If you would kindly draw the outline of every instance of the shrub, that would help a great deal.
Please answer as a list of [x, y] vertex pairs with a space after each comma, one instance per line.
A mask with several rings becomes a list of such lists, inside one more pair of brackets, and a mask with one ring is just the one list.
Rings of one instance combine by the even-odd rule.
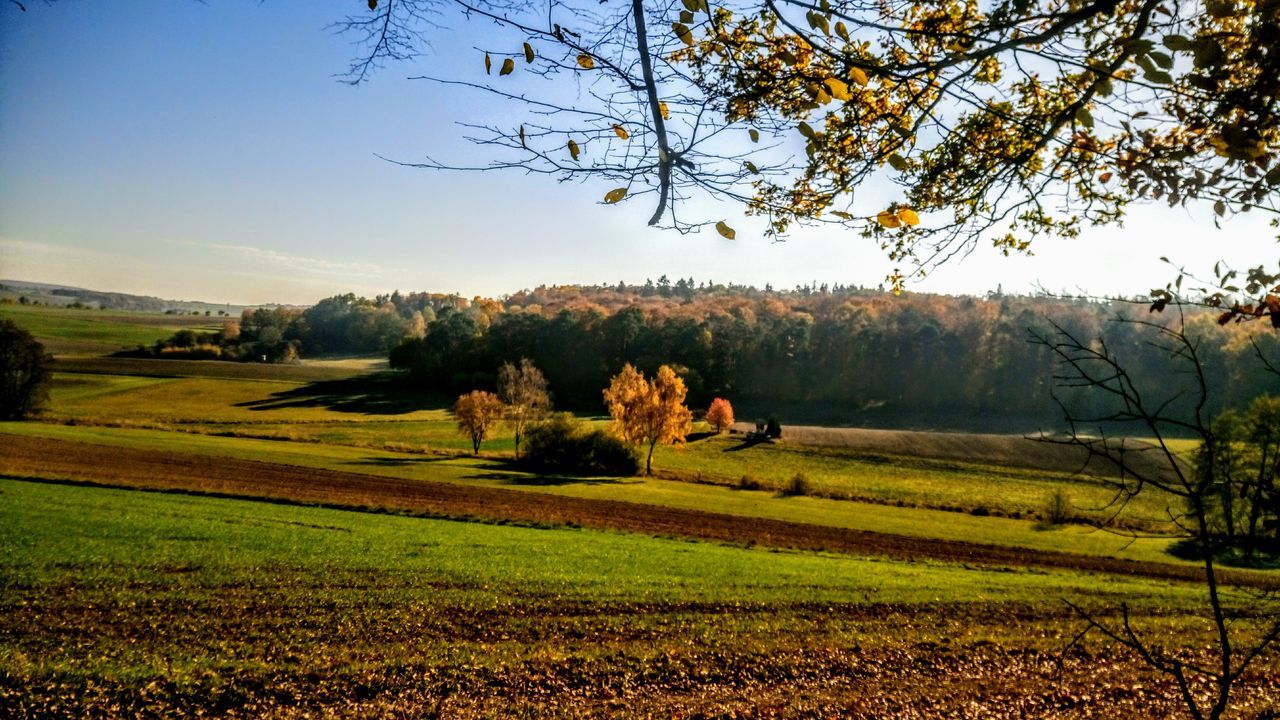
[[1072, 520], [1072, 509], [1069, 496], [1062, 490], [1058, 489], [1051, 494], [1045, 506], [1044, 517], [1045, 522], [1054, 525], [1064, 524]]
[[743, 490], [759, 490], [763, 488], [763, 485], [759, 479], [754, 476], [748, 474], [740, 477], [737, 483], [736, 488]]
[[601, 429], [589, 429], [568, 413], [556, 413], [546, 420], [530, 427], [526, 434], [524, 464], [536, 471], [596, 475], [623, 476], [635, 475], [639, 470], [639, 461], [631, 447], [615, 436]]
[[783, 490], [783, 494], [791, 496], [798, 496], [810, 494], [812, 490], [811, 483], [805, 474], [801, 472], [797, 472], [789, 481]]

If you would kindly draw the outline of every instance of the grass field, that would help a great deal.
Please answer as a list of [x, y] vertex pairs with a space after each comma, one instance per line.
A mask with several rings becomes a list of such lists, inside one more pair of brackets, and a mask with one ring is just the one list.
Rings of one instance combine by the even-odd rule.
[[1163, 538], [1134, 538], [1075, 525], [1047, 527], [1034, 520], [976, 516], [969, 514], [809, 497], [780, 497], [773, 491], [748, 491], [725, 487], [652, 478], [550, 480], [517, 471], [500, 459], [459, 457], [434, 458], [358, 447], [219, 437], [139, 429], [0, 422], [0, 433], [88, 442], [143, 451], [179, 451], [214, 458], [222, 457], [416, 480], [502, 488], [580, 498], [640, 503], [691, 510], [703, 510], [738, 515], [944, 540], [983, 542], [1038, 550], [1070, 552], [1153, 562], [1180, 563], [1166, 553], [1171, 541]]
[[[57, 420], [177, 428], [191, 432], [289, 440], [392, 450], [461, 452], [469, 449], [469, 442], [458, 435], [450, 415], [437, 402], [407, 403], [401, 398], [386, 401], [387, 391], [380, 384], [313, 383], [210, 377], [151, 378], [67, 372], [59, 375], [53, 391], [51, 417]], [[1106, 516], [1115, 493], [1104, 483], [1059, 472], [868, 454], [854, 450], [782, 444], [743, 445], [735, 436], [705, 438], [682, 446], [658, 448], [654, 466], [678, 478], [733, 485], [745, 476], [774, 491], [783, 488], [796, 473], [804, 473], [816, 494], [872, 502], [1022, 518], [1039, 516], [1054, 492], [1065, 493], [1080, 516]], [[1121, 518], [1159, 529], [1170, 500], [1148, 492], [1125, 508]], [[486, 452], [510, 452], [514, 445], [509, 431], [502, 429], [484, 445]]]
[[46, 350], [56, 355], [100, 355], [127, 349], [133, 349], [140, 345], [149, 346], [183, 329], [216, 330], [222, 328], [220, 319], [201, 316], [175, 315], [104, 310], [75, 309], [40, 306], [0, 305], [0, 319], [10, 319], [27, 330], [45, 345]]
[[[877, 714], [964, 707], [985, 717], [1166, 715], [1176, 706], [1173, 688], [1092, 643], [1057, 659], [1076, 625], [1061, 603], [1068, 598], [1102, 610], [1122, 600], [1133, 603], [1138, 626], [1195, 645], [1194, 587], [1046, 571], [985, 571], [950, 565], [744, 549], [584, 530], [507, 527], [104, 489], [0, 481], [0, 606], [0, 715], [19, 717], [233, 714], [260, 717], [338, 716], [395, 717], [431, 715], [509, 717], [679, 716]], [[1262, 665], [1246, 684], [1244, 707], [1254, 712], [1280, 701], [1271, 665]]]

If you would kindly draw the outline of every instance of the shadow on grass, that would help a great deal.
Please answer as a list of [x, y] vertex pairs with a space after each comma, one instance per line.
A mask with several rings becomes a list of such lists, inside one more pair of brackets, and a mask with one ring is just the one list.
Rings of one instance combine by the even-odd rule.
[[396, 415], [412, 413], [419, 410], [448, 408], [448, 401], [437, 393], [423, 391], [412, 388], [400, 377], [386, 372], [372, 375], [347, 379], [315, 382], [293, 389], [274, 393], [268, 398], [239, 403], [235, 405], [257, 411], [266, 411], [296, 408], [321, 408], [337, 412], [370, 415]]
[[763, 444], [772, 444], [772, 440], [766, 437], [760, 436], [747, 436], [742, 440], [740, 444], [726, 448], [721, 452], [738, 452], [744, 450]]
[[524, 473], [502, 472], [496, 472], [481, 473], [465, 476], [469, 479], [496, 481], [509, 485], [533, 487], [555, 487], [573, 485], [606, 485], [621, 484], [621, 479], [586, 476], [552, 475], [540, 475]]
[[458, 459], [450, 456], [424, 456], [422, 457], [367, 457], [350, 463], [356, 465], [363, 465], [379, 467], [412, 467], [418, 465], [451, 461]]
[[512, 459], [492, 459], [486, 464], [489, 471], [467, 475], [467, 479], [498, 481], [504, 484], [537, 487], [551, 487], [573, 485], [613, 485], [628, 482], [631, 478], [593, 475], [578, 475], [562, 472], [538, 472], [527, 467]]

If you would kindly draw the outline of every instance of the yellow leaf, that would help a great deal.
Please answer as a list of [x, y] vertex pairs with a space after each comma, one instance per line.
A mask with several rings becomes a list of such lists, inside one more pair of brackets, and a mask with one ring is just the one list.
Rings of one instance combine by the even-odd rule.
[[522, 124], [519, 128], [519, 136], [522, 147], [526, 147], [525, 134], [525, 130]]
[[841, 21], [836, 23], [835, 30], [840, 37], [847, 42], [850, 40], [850, 36], [847, 27], [844, 22]]
[[666, 102], [660, 101], [659, 104], [659, 110], [661, 115], [664, 120], [670, 119], [669, 110]]
[[846, 221], [855, 219], [850, 213], [842, 211], [832, 211], [832, 214], [841, 219]]
[[486, 74], [490, 74], [491, 70], [492, 62], [490, 55], [487, 53], [485, 53], [484, 62], [485, 66]]
[[685, 25], [681, 23], [673, 23], [672, 28], [675, 33], [685, 45], [692, 46], [694, 43], [694, 38], [689, 28]]
[[904, 224], [908, 226], [914, 226], [919, 224], [919, 218], [916, 212], [909, 208], [899, 208], [896, 214], [897, 218]]
[[846, 102], [852, 99], [846, 83], [836, 78], [828, 78], [822, 82], [828, 90], [831, 97]]
[[900, 219], [893, 213], [887, 210], [878, 213], [876, 217], [876, 222], [883, 227], [889, 229], [893, 229], [899, 227], [901, 223]]
[[680, 20], [679, 21], [686, 24], [694, 22], [694, 13], [688, 10], [681, 10], [679, 16]]
[[753, 128], [749, 128], [749, 135], [753, 143], [759, 143], [759, 131]]
[[859, 68], [855, 67], [850, 69], [849, 74], [849, 78], [858, 85], [864, 87], [868, 84], [869, 79], [865, 72]]
[[595, 65], [594, 60], [589, 54], [582, 53], [577, 56], [577, 62], [580, 67], [588, 70], [593, 69]]
[[730, 227], [723, 221], [717, 222], [715, 227], [718, 233], [727, 239], [733, 240], [736, 236], [736, 231]]
[[687, 10], [691, 12], [695, 12], [699, 9], [700, 5], [699, 0], [682, 0], [682, 3]]
[[571, 155], [572, 159], [576, 161], [579, 157], [580, 151], [578, 144], [573, 140], [568, 140], [567, 147]]
[[506, 58], [503, 62], [499, 73], [500, 77], [513, 73], [515, 65], [514, 62], [511, 58]]
[[759, 174], [759, 168], [750, 161], [744, 161], [744, 165], [750, 172], [754, 174]]
[[604, 202], [608, 204], [613, 204], [618, 202], [626, 196], [628, 190], [624, 187], [619, 187], [608, 192], [604, 197]]
[[622, 140], [626, 140], [629, 138], [629, 134], [625, 128], [618, 124], [614, 124], [612, 128], [617, 136]]
[[816, 133], [808, 123], [803, 121], [798, 124], [798, 129], [802, 136], [812, 139], [816, 136]]
[[535, 55], [534, 51], [532, 47], [527, 41], [523, 43], [524, 56], [527, 63], [531, 63], [535, 60]]

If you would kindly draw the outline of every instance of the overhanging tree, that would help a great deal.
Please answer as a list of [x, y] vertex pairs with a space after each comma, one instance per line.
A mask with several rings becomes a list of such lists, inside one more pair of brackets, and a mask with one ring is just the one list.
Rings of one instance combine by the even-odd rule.
[[[1007, 253], [1026, 251], [1038, 236], [1074, 237], [1084, 226], [1119, 222], [1131, 203], [1204, 204], [1220, 218], [1243, 212], [1280, 213], [1280, 113], [1280, 0], [1006, 0], [988, 5], [972, 2], [747, 0], [711, 6], [706, 0], [589, 3], [381, 0], [339, 26], [363, 41], [363, 53], [350, 78], [361, 81], [373, 64], [412, 56], [428, 27], [428, 12], [454, 8], [487, 24], [475, 62], [492, 72], [481, 81], [433, 78], [490, 92], [498, 102], [524, 107], [530, 122], [468, 127], [472, 139], [491, 151], [490, 163], [464, 165], [431, 159], [417, 165], [445, 169], [519, 169], [571, 180], [617, 181], [603, 199], [610, 204], [650, 192], [658, 197], [651, 221], [687, 231], [716, 219], [678, 216], [680, 201], [699, 193], [739, 202], [769, 220], [769, 233], [782, 234], [796, 222], [837, 222], [869, 235], [908, 269], [894, 272], [895, 286], [986, 240]], [[1258, 258], [1258, 267], [1236, 270], [1219, 267], [1203, 296], [1238, 317], [1277, 317], [1280, 297], [1271, 258]], [[892, 182], [900, 196], [883, 207], [862, 200], [858, 190], [871, 181]], [[721, 220], [715, 227], [729, 238], [736, 232]]]

